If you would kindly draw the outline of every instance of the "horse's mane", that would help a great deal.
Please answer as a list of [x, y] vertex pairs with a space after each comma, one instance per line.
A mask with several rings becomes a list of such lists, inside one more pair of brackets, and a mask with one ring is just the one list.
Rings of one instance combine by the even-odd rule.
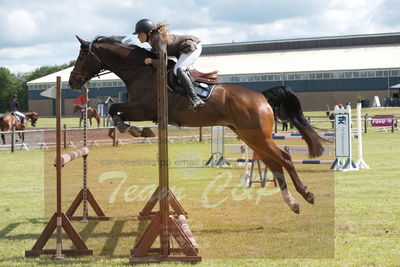
[[93, 43], [99, 43], [106, 44], [117, 45], [135, 49], [136, 48], [145, 49], [134, 44], [130, 44], [131, 40], [125, 36], [97, 36], [93, 41]]
[[130, 43], [131, 41], [130, 39], [125, 36], [98, 36], [93, 40], [92, 44], [93, 43], [107, 44], [120, 46], [131, 49], [138, 49], [142, 50], [151, 57], [154, 58], [155, 54], [152, 52], [142, 47]]

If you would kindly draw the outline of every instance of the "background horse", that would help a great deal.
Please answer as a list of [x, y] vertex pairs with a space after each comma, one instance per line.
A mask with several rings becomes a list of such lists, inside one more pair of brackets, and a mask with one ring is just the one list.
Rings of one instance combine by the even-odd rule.
[[[92, 127], [92, 118], [95, 118], [97, 122], [99, 128], [100, 124], [100, 117], [96, 109], [94, 108], [88, 107], [87, 114], [88, 114], [88, 118], [90, 122], [90, 127]], [[81, 127], [81, 123], [84, 115], [82, 111], [84, 106], [75, 104], [74, 106], [73, 113], [79, 112], [80, 116], [79, 127]]]
[[[10, 131], [12, 130], [12, 126], [15, 125], [16, 130], [25, 130], [28, 124], [28, 120], [30, 120], [33, 127], [35, 127], [38, 119], [38, 113], [34, 112], [26, 112], [28, 113], [24, 113], [26, 117], [22, 126], [21, 122], [17, 119], [16, 115], [10, 114], [10, 113], [3, 115], [5, 116], [0, 117], [0, 131]], [[19, 137], [19, 138], [23, 143], [24, 141], [24, 133], [18, 133]], [[1, 137], [4, 145], [6, 143], [4, 134], [2, 132]]]
[[[212, 126], [222, 125], [230, 128], [252, 149], [256, 152], [278, 180], [283, 198], [294, 212], [299, 213], [300, 209], [298, 202], [288, 191], [283, 172], [284, 167], [290, 176], [296, 189], [308, 203], [314, 204], [314, 196], [300, 180], [295, 169], [290, 155], [278, 147], [272, 138], [275, 116], [289, 120], [299, 131], [308, 145], [310, 158], [322, 155], [323, 149], [321, 142], [323, 140], [310, 125], [304, 116], [298, 99], [288, 87], [278, 86], [260, 93], [240, 86], [223, 84], [218, 84], [204, 107], [195, 112], [189, 111], [187, 97], [180, 97], [176, 102], [173, 94], [169, 92], [170, 117], [178, 125], [191, 127]], [[156, 58], [154, 54], [140, 47], [121, 43], [120, 39], [115, 37], [99, 37], [91, 43], [77, 37], [81, 44], [81, 49], [74, 68], [70, 75], [69, 84], [72, 89], [79, 89], [94, 76], [104, 70], [109, 70], [115, 73], [126, 84], [128, 92], [128, 103], [117, 103], [110, 106], [109, 113], [120, 130], [126, 127], [121, 120], [142, 121], [157, 121], [157, 109], [155, 93], [156, 70], [150, 65], [145, 65], [143, 60], [147, 57]], [[137, 127], [129, 132], [136, 136], [140, 135], [140, 131]]]

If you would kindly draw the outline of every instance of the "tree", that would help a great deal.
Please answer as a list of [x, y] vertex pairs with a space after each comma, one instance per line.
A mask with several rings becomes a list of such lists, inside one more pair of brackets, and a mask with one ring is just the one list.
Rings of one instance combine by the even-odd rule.
[[19, 84], [18, 78], [13, 74], [6, 68], [2, 67], [0, 67], [0, 113], [4, 113], [8, 111], [9, 107], [9, 105], [12, 95], [15, 94], [20, 95], [21, 93], [21, 88]]
[[76, 61], [71, 61], [68, 63], [60, 65], [48, 66], [43, 66], [36, 69], [32, 72], [24, 73], [16, 75], [12, 74], [7, 68], [0, 67], [0, 113], [4, 113], [8, 111], [9, 107], [9, 103], [13, 94], [17, 94], [19, 102], [23, 111], [28, 111], [28, 102], [29, 94], [28, 89], [27, 82], [31, 81], [64, 69], [74, 65]]

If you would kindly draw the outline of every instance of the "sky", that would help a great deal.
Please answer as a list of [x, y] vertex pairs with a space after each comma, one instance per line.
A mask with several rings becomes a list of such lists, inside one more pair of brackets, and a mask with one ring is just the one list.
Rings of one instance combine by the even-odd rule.
[[171, 33], [196, 35], [201, 39], [203, 44], [207, 44], [288, 39], [348, 35], [400, 32], [400, 0], [281, 0], [277, 1], [265, 0], [186, 0], [182, 1], [174, 0], [19, 0], [0, 0], [0, 67], [5, 67], [14, 73], [28, 72], [42, 66], [68, 63], [77, 57], [80, 46], [74, 35], [78, 35], [89, 42], [99, 35], [119, 35], [130, 36], [135, 43], [137, 38], [132, 35], [136, 22], [143, 18], [149, 18], [156, 23], [165, 21], [170, 24], [169, 29]]

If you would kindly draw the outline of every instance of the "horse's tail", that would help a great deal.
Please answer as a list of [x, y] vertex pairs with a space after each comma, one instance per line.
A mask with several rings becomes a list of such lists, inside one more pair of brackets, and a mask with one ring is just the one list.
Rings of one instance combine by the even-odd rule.
[[308, 146], [309, 152], [309, 157], [313, 158], [321, 156], [324, 150], [322, 143], [324, 140], [313, 128], [305, 117], [304, 117], [300, 102], [298, 98], [289, 87], [285, 86], [276, 86], [261, 92], [265, 97], [273, 109], [275, 118], [279, 118], [281, 120], [289, 120], [299, 131]]

